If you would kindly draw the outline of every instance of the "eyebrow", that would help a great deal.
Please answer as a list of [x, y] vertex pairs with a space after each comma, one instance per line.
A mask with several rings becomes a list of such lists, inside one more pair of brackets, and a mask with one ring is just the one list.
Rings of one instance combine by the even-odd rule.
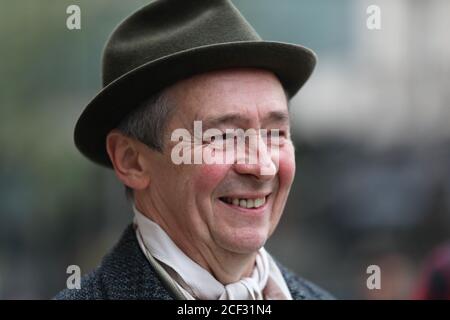
[[[238, 113], [229, 113], [215, 117], [209, 117], [203, 120], [203, 128], [206, 129], [210, 128], [214, 128], [228, 124], [245, 123], [249, 123], [251, 119], [243, 117]], [[262, 123], [270, 123], [289, 124], [289, 113], [286, 111], [271, 111], [262, 121]]]

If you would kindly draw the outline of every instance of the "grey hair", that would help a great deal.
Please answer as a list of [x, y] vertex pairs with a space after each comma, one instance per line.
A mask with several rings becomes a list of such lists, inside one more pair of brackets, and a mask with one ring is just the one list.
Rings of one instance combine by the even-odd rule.
[[[127, 136], [135, 139], [143, 143], [152, 149], [157, 151], [162, 152], [164, 148], [164, 135], [167, 123], [171, 114], [173, 113], [174, 109], [170, 101], [168, 92], [163, 90], [147, 99], [139, 105], [136, 109], [131, 112], [121, 121], [117, 127], [117, 129]], [[133, 199], [133, 190], [125, 185], [125, 193], [128, 200]]]

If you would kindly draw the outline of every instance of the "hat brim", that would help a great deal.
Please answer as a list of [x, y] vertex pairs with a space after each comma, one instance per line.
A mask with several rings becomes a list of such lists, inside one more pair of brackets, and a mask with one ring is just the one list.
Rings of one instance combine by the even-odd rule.
[[198, 74], [210, 71], [238, 67], [246, 67], [266, 69], [276, 74], [289, 96], [295, 95], [312, 73], [316, 62], [316, 55], [310, 50], [301, 46], [287, 43], [264, 41], [245, 41], [241, 42], [224, 43], [198, 47], [160, 58], [140, 66], [130, 71], [103, 88], [87, 106], [76, 123], [74, 135], [75, 144], [82, 154], [98, 164], [108, 167], [112, 166], [106, 150], [106, 135], [119, 124], [122, 119], [144, 99], [179, 80]]

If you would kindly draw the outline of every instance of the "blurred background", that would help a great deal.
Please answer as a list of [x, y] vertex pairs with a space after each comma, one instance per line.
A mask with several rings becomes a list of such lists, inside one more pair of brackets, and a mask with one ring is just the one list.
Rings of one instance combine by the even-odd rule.
[[[320, 58], [315, 73], [292, 102], [292, 120], [297, 163], [296, 177], [282, 221], [266, 248], [283, 263], [342, 299], [399, 299], [440, 297], [449, 291], [449, 272], [450, 206], [450, 2], [445, 0], [344, 0], [233, 0], [236, 5], [264, 39], [298, 43], [313, 49]], [[100, 89], [100, 57], [106, 39], [118, 22], [148, 2], [143, 0], [58, 0], [0, 0], [0, 299], [48, 299], [66, 286], [67, 265], [80, 265], [83, 274], [89, 272], [118, 238], [133, 216], [122, 189], [112, 171], [93, 165], [75, 150], [72, 137], [74, 125], [83, 108]], [[367, 7], [373, 3], [381, 8], [381, 30], [370, 30], [366, 27]], [[81, 30], [68, 30], [66, 8], [73, 3], [81, 7]], [[378, 265], [381, 269], [381, 290], [369, 290], [366, 285], [368, 265]], [[442, 293], [433, 296], [429, 290]]]

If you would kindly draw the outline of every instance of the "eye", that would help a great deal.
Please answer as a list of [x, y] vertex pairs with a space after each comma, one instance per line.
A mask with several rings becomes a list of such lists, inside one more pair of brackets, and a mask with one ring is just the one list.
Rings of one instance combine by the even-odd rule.
[[236, 138], [236, 135], [233, 133], [224, 133], [223, 132], [222, 137], [223, 140], [234, 139]]
[[279, 128], [275, 129], [268, 130], [267, 135], [267, 146], [270, 147], [282, 147], [285, 143], [285, 142], [288, 138], [288, 131], [284, 129], [277, 129]]
[[268, 130], [267, 135], [269, 138], [273, 136], [274, 137], [280, 137], [285, 138], [287, 136], [287, 132], [286, 130], [276, 129], [270, 129], [272, 130]]
[[211, 137], [211, 142], [219, 142], [224, 141], [228, 138], [230, 138], [233, 136], [226, 133], [222, 133], [222, 134]]
[[235, 137], [231, 134], [223, 133], [222, 134], [210, 136], [210, 140], [203, 140], [203, 144], [209, 144], [220, 145], [226, 140]]
[[[211, 143], [216, 142], [223, 142], [229, 140], [235, 139], [236, 137], [237, 136], [233, 133], [227, 133], [225, 132], [219, 135], [213, 136], [211, 138]], [[208, 143], [208, 141], [204, 142], [207, 143]]]

